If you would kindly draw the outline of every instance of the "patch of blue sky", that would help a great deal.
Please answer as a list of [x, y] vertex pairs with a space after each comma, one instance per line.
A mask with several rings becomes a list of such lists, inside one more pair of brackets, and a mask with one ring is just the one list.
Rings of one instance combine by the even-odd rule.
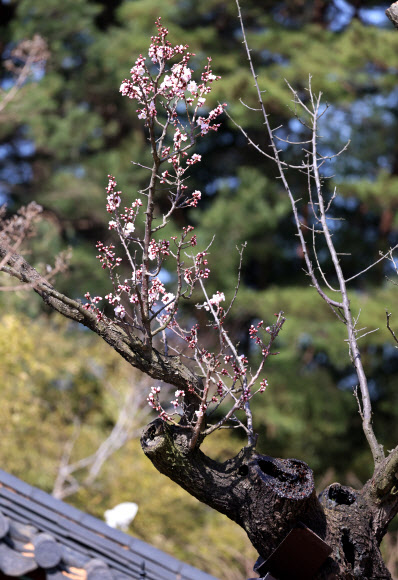
[[390, 22], [387, 18], [385, 14], [385, 10], [389, 7], [390, 3], [386, 3], [381, 5], [367, 8], [361, 8], [359, 11], [360, 17], [362, 22], [366, 24], [382, 27], [387, 26], [391, 26]]
[[71, 171], [77, 178], [81, 179], [85, 177], [86, 175], [86, 169], [81, 165], [79, 165], [72, 168], [71, 167]]
[[[341, 390], [351, 390], [355, 389], [358, 385], [358, 376], [354, 372], [347, 375], [338, 382], [337, 387]], [[372, 380], [368, 382], [369, 391], [372, 398], [374, 398], [376, 391], [376, 386], [375, 381]]]
[[[338, 31], [348, 26], [355, 15], [356, 10], [350, 3], [344, 0], [334, 0], [333, 5], [334, 10], [330, 12], [330, 29], [333, 31]], [[357, 13], [362, 23], [373, 26], [382, 27], [390, 26], [390, 23], [385, 14], [385, 10], [389, 7], [389, 3], [385, 3], [372, 7], [360, 8]]]
[[7, 203], [8, 199], [7, 191], [3, 184], [0, 183], [0, 207]]
[[0, 86], [3, 91], [7, 91], [11, 89], [14, 86], [15, 82], [13, 78], [9, 77], [8, 78], [4, 78], [0, 83]]
[[11, 154], [12, 150], [12, 149], [11, 145], [7, 144], [1, 144], [0, 147], [0, 160], [4, 160], [5, 159]]
[[32, 178], [33, 174], [31, 165], [26, 162], [20, 162], [17, 164], [10, 162], [0, 170], [0, 179], [3, 183], [8, 184], [11, 186], [29, 182]]
[[173, 277], [167, 269], [163, 268], [161, 268], [158, 277], [162, 283], [166, 285], [166, 284], [170, 283], [173, 279]]
[[346, 208], [349, 211], [354, 211], [359, 208], [358, 207], [360, 203], [356, 197], [343, 197], [339, 195], [336, 195], [334, 202], [335, 206], [342, 208]]
[[352, 19], [355, 12], [354, 8], [350, 4], [344, 0], [334, 0], [333, 5], [335, 11], [330, 19], [330, 23], [329, 28], [333, 31], [338, 31], [348, 26]]
[[239, 187], [240, 181], [239, 177], [233, 176], [229, 176], [227, 177], [217, 178], [212, 181], [205, 186], [205, 191], [207, 195], [213, 195], [221, 189], [226, 189], [235, 190]]
[[291, 60], [281, 54], [276, 52], [273, 52], [267, 49], [264, 49], [260, 51], [260, 56], [263, 62], [269, 62], [277, 64], [283, 67], [288, 66]]
[[31, 157], [35, 152], [36, 148], [34, 142], [30, 140], [26, 139], [19, 139], [14, 142], [14, 144], [18, 151], [18, 154], [22, 157]]

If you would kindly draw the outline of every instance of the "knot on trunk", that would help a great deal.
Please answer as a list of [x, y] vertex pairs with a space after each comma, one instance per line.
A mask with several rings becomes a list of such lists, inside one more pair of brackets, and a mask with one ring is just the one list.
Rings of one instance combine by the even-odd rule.
[[163, 459], [170, 458], [171, 454], [174, 456], [178, 455], [185, 456], [191, 452], [190, 445], [192, 437], [192, 429], [186, 427], [175, 425], [171, 425], [159, 418], [153, 421], [145, 427], [141, 435], [141, 446], [145, 454], [150, 457], [153, 462], [155, 456], [163, 455]]
[[356, 502], [357, 498], [357, 491], [350, 487], [344, 486], [338, 483], [334, 483], [324, 490], [320, 496], [320, 500], [323, 505], [328, 508], [333, 508], [339, 506], [351, 506]]
[[251, 463], [251, 466], [265, 485], [271, 487], [274, 493], [280, 497], [295, 500], [302, 500], [310, 496], [314, 490], [314, 482], [312, 470], [303, 462], [295, 459], [278, 459], [267, 456], [257, 455]]

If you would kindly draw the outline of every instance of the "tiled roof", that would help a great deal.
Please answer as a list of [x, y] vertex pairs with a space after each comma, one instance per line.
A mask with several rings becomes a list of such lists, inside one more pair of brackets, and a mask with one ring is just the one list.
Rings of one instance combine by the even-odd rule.
[[1, 470], [0, 471], [0, 571], [5, 575], [13, 577], [28, 576], [35, 571], [42, 570], [45, 580], [218, 580], [212, 576], [182, 562], [138, 539], [108, 526], [103, 522], [65, 503]]

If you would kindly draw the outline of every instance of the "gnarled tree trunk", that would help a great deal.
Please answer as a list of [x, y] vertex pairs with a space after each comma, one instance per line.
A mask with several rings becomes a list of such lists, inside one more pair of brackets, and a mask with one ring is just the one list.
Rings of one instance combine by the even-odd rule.
[[[146, 426], [141, 439], [142, 448], [157, 470], [166, 475], [198, 499], [227, 516], [243, 528], [264, 562], [293, 528], [303, 523], [330, 546], [332, 552], [314, 577], [320, 580], [342, 579], [387, 579], [391, 577], [382, 559], [379, 546], [389, 523], [398, 510], [398, 448], [380, 465], [372, 479], [359, 491], [336, 483], [328, 487], [317, 498], [311, 469], [303, 462], [293, 459], [281, 460], [258, 454], [254, 448], [246, 447], [235, 457], [223, 463], [212, 460], [198, 449], [190, 450], [190, 434], [186, 429], [169, 425], [159, 419]], [[264, 564], [261, 573], [266, 571]]]

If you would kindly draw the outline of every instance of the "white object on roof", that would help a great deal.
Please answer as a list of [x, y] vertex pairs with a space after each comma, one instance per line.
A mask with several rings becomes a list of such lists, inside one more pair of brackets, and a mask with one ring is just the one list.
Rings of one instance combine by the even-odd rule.
[[138, 505], [133, 502], [125, 502], [115, 506], [114, 509], [106, 510], [104, 514], [105, 520], [108, 526], [115, 528], [121, 529], [123, 531], [127, 531], [130, 524], [134, 519], [138, 511]]

